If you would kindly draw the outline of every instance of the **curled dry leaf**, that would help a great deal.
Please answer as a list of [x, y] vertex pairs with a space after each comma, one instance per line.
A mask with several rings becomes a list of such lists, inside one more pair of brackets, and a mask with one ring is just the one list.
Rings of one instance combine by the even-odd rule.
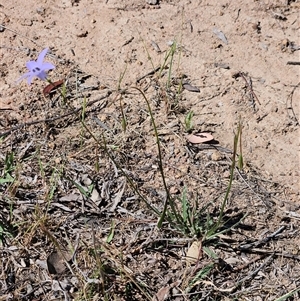
[[195, 144], [200, 143], [209, 142], [207, 141], [212, 141], [214, 138], [211, 134], [207, 133], [199, 133], [195, 134], [191, 134], [186, 137], [188, 141]]
[[62, 274], [66, 269], [65, 260], [68, 261], [70, 261], [72, 257], [71, 253], [69, 251], [63, 250], [61, 251], [55, 251], [50, 254], [47, 259], [47, 264], [48, 270], [50, 274]]
[[52, 90], [60, 86], [64, 83], [64, 80], [60, 80], [49, 84], [43, 89], [43, 93], [45, 97], [49, 94], [50, 94]]
[[153, 48], [157, 53], [161, 53], [161, 50], [157, 43], [153, 41], [151, 41], [151, 44]]
[[213, 28], [213, 33], [221, 40], [227, 45], [228, 43], [228, 41], [225, 35], [222, 31], [215, 28], [214, 30]]
[[181, 282], [181, 280], [177, 280], [177, 281], [169, 285], [162, 287], [152, 299], [152, 301], [163, 301], [167, 300], [170, 296], [170, 291], [175, 287], [179, 286]]
[[189, 90], [187, 91], [199, 93], [200, 91], [200, 89], [196, 87], [191, 85], [188, 83], [183, 83], [183, 85], [182, 85], [184, 89]]

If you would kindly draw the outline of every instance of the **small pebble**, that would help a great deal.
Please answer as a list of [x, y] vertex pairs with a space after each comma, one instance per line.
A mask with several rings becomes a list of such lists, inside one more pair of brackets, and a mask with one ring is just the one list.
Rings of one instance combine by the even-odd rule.
[[222, 159], [223, 158], [221, 153], [218, 151], [214, 151], [211, 155], [211, 159], [214, 161], [218, 161]]
[[78, 37], [86, 37], [88, 35], [88, 31], [84, 30], [80, 31], [75, 35]]
[[223, 178], [229, 178], [230, 176], [230, 172], [229, 171], [225, 171], [223, 174]]
[[61, 158], [55, 158], [55, 162], [56, 164], [60, 164], [61, 162]]
[[147, 3], [151, 5], [157, 5], [158, 4], [158, 0], [146, 0]]

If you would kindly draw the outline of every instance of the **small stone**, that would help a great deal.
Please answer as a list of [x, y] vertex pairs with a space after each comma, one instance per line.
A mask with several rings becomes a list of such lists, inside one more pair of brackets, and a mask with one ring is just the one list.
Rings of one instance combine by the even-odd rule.
[[92, 183], [92, 181], [88, 175], [89, 174], [83, 174], [82, 177], [82, 183], [87, 186], [90, 186]]
[[88, 31], [87, 30], [83, 30], [79, 32], [75, 35], [78, 37], [86, 37], [88, 35]]
[[151, 5], [157, 5], [158, 4], [158, 0], [146, 0], [147, 3]]
[[45, 8], [43, 7], [38, 7], [36, 10], [36, 12], [40, 15], [44, 15], [45, 13]]
[[225, 171], [223, 174], [223, 178], [229, 178], [230, 176], [230, 171]]
[[231, 73], [231, 77], [235, 79], [238, 79], [236, 78], [240, 77], [240, 72], [238, 71], [232, 71]]
[[222, 159], [223, 158], [222, 154], [218, 151], [214, 151], [211, 155], [211, 159], [214, 161], [218, 161]]
[[56, 164], [60, 164], [61, 162], [61, 158], [55, 158], [55, 162]]

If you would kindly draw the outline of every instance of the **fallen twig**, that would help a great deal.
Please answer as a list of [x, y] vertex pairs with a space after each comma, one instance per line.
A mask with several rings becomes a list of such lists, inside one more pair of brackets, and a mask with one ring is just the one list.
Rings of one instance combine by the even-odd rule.
[[287, 65], [300, 65], [300, 61], [289, 61], [288, 60]]
[[248, 82], [246, 78], [244, 73], [243, 72], [239, 72], [239, 74], [244, 80], [249, 89], [250, 92], [253, 97], [255, 98], [259, 105], [261, 105], [261, 104], [258, 98], [254, 92], [252, 86], [252, 84]]

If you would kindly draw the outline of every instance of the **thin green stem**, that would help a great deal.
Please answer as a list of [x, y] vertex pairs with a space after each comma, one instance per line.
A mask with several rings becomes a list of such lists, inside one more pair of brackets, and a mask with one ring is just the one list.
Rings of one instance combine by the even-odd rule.
[[166, 199], [164, 203], [163, 212], [162, 210], [161, 216], [158, 222], [157, 227], [160, 228], [162, 227], [162, 224], [166, 217], [167, 208], [168, 204], [170, 204], [172, 211], [175, 216], [176, 220], [180, 222], [181, 224], [182, 220], [178, 214], [166, 183], [163, 166], [162, 161], [162, 153], [160, 145], [159, 137], [155, 121], [150, 104], [147, 98], [142, 90], [136, 87], [132, 87], [135, 89], [139, 91], [142, 95], [146, 102], [148, 107], [149, 113], [151, 119], [155, 134], [157, 147], [158, 149], [158, 162], [159, 168], [162, 178], [164, 188], [166, 192]]
[[225, 208], [225, 206], [227, 202], [232, 185], [236, 163], [236, 158], [238, 142], [241, 131], [241, 124], [239, 121], [238, 131], [234, 136], [234, 146], [233, 151], [232, 162], [230, 172], [230, 178], [229, 182], [224, 199], [222, 203], [220, 212], [216, 227], [217, 228], [219, 227], [222, 221], [223, 216]]

